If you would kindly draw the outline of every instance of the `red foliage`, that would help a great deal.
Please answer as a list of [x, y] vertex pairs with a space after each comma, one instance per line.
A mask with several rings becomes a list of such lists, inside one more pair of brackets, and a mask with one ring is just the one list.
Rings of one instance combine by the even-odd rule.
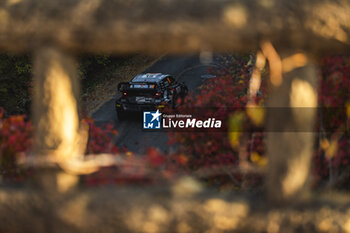
[[[17, 166], [16, 161], [19, 156], [25, 156], [31, 151], [33, 144], [33, 128], [30, 121], [23, 115], [5, 117], [5, 112], [3, 108], [0, 108], [0, 168], [3, 178], [18, 181], [23, 179], [24, 171]], [[89, 138], [86, 151], [86, 154], [101, 153], [112, 153], [112, 154], [120, 152], [113, 142], [112, 136], [118, 134], [111, 123], [101, 127], [97, 127], [92, 118], [83, 119], [83, 123], [89, 124]]]
[[[149, 148], [144, 156], [136, 156], [124, 149], [120, 149], [114, 145], [113, 138], [117, 133], [112, 124], [108, 124], [98, 127], [95, 123], [92, 118], [85, 118], [82, 123], [89, 125], [89, 137], [86, 152], [88, 154], [109, 153], [118, 156], [123, 156], [124, 163], [122, 165], [103, 168], [96, 173], [91, 175], [85, 176], [84, 180], [87, 185], [125, 184], [135, 183], [142, 184], [152, 183], [156, 180], [165, 180], [174, 176], [180, 166], [184, 166], [187, 162], [187, 157], [180, 154], [168, 155], [164, 155], [154, 148]], [[32, 149], [33, 143], [33, 128], [29, 120], [24, 116], [12, 116], [5, 118], [4, 115], [5, 111], [0, 107], [0, 166], [3, 178], [7, 180], [16, 181], [22, 181], [27, 173], [23, 169], [19, 169], [16, 163], [18, 156], [25, 156]]]
[[314, 172], [316, 180], [316, 184], [324, 181], [328, 181], [332, 175], [333, 181], [343, 176], [342, 180], [338, 180], [336, 185], [349, 188], [350, 166], [350, 142], [348, 132], [349, 115], [350, 91], [350, 58], [346, 56], [330, 56], [321, 60], [322, 68], [322, 73], [319, 94], [319, 103], [321, 107], [319, 116], [320, 138], [319, 146], [314, 157]]
[[32, 128], [31, 124], [24, 115], [13, 116], [7, 117], [9, 118], [4, 118], [5, 111], [0, 106], [0, 155], [3, 156], [9, 154], [17, 153], [26, 152], [30, 149], [33, 142], [31, 135], [32, 135]]
[[[347, 131], [350, 115], [350, 59], [345, 56], [325, 57], [321, 62], [322, 68], [322, 78], [320, 83], [319, 98], [319, 103], [321, 107], [319, 112], [318, 129], [321, 133], [320, 140], [324, 140], [330, 144], [334, 140], [336, 145], [329, 145], [323, 148], [320, 144], [316, 144], [313, 169], [317, 184], [321, 181], [326, 181], [329, 177], [331, 171], [333, 179], [346, 175], [341, 185], [349, 187], [350, 167], [350, 142]], [[217, 76], [217, 78], [210, 80], [204, 84], [198, 95], [187, 98], [184, 106], [178, 110], [181, 111], [190, 112], [194, 108], [202, 107], [208, 110], [207, 114], [210, 115], [218, 114], [210, 111], [210, 107], [214, 106], [219, 108], [219, 113], [224, 119], [228, 119], [235, 112], [243, 112], [247, 102], [247, 97], [246, 97], [251, 67], [245, 65], [246, 60], [231, 59], [232, 58], [222, 60], [220, 69], [216, 68], [211, 68], [208, 72]], [[177, 132], [171, 134], [171, 143], [178, 143], [180, 152], [186, 154], [189, 159], [189, 166], [196, 169], [204, 167], [210, 167], [218, 165], [229, 165], [236, 166], [242, 158], [238, 158], [237, 152], [231, 147], [227, 132], [185, 133]], [[252, 134], [248, 134], [248, 138], [246, 148], [247, 154], [244, 158], [251, 161], [253, 160], [252, 155], [258, 155], [259, 158], [264, 156], [265, 152], [264, 132], [256, 132]], [[251, 124], [245, 119], [242, 124], [242, 129], [249, 131]], [[266, 83], [263, 79], [261, 90], [262, 95], [266, 95]], [[259, 96], [255, 101], [260, 104], [264, 101], [264, 96]], [[226, 106], [233, 106], [233, 109], [227, 110]], [[241, 178], [237, 177], [237, 181], [241, 182]]]
[[92, 118], [84, 118], [83, 122], [88, 124], [89, 128], [89, 138], [87, 147], [86, 152], [86, 154], [107, 153], [111, 153], [114, 154], [120, 152], [119, 148], [116, 147], [113, 141], [113, 136], [117, 135], [117, 131], [114, 128], [113, 124], [107, 124], [100, 127], [97, 126]]
[[0, 107], [0, 167], [1, 175], [6, 178], [14, 181], [18, 181], [22, 179], [23, 171], [17, 167], [16, 162], [17, 157], [29, 151], [33, 144], [32, 133], [32, 127], [31, 123], [27, 120], [25, 116], [21, 115], [15, 116], [11, 116], [5, 119], [5, 113], [4, 109]]
[[[179, 153], [185, 154], [188, 158], [188, 168], [196, 170], [203, 168], [214, 168], [218, 166], [226, 166], [230, 165], [234, 167], [239, 164], [238, 151], [232, 148], [228, 134], [230, 126], [229, 120], [232, 115], [236, 113], [241, 113], [245, 114], [245, 110], [248, 100], [247, 92], [254, 62], [252, 56], [242, 57], [224, 56], [218, 61], [220, 65], [207, 70], [208, 73], [217, 77], [207, 80], [200, 88], [200, 93], [195, 95], [189, 95], [185, 100], [184, 104], [174, 111], [184, 113], [190, 113], [196, 116], [199, 115], [205, 118], [214, 116], [218, 119], [224, 119], [223, 125], [226, 130], [218, 131], [194, 132], [174, 132], [170, 133], [170, 143], [177, 143], [179, 149]], [[256, 152], [263, 157], [265, 151], [262, 133], [256, 133], [252, 134], [248, 132], [253, 128], [246, 115], [243, 122], [244, 125], [241, 131], [247, 130], [250, 139], [246, 145], [248, 153]], [[259, 96], [255, 99], [256, 103], [261, 104], [264, 99], [262, 95], [265, 90], [265, 86], [262, 86]], [[226, 175], [219, 180], [227, 179], [227, 175]]]

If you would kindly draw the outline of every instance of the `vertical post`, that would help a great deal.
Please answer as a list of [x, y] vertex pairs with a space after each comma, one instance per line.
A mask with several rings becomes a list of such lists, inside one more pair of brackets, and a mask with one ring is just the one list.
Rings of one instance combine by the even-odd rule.
[[[269, 164], [266, 181], [268, 198], [272, 201], [279, 204], [298, 198], [302, 194], [308, 192], [308, 179], [314, 142], [314, 134], [317, 111], [317, 74], [315, 66], [307, 55], [303, 53], [283, 53], [281, 58], [271, 62], [268, 55], [267, 56], [270, 64], [271, 78], [268, 103], [267, 124], [267, 149]], [[280, 66], [277, 70], [275, 66]]]
[[37, 50], [34, 55], [34, 91], [32, 112], [35, 131], [35, 140], [34, 153], [38, 156], [54, 156], [54, 159], [62, 162], [79, 155], [81, 148], [79, 148], [79, 125], [78, 108], [79, 86], [77, 68], [75, 60], [69, 55], [57, 49], [50, 47], [42, 47]]

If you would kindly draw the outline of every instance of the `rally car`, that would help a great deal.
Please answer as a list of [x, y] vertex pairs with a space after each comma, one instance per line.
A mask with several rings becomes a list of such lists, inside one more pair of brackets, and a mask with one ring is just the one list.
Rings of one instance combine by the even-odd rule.
[[151, 111], [164, 108], [166, 105], [175, 108], [179, 102], [187, 95], [188, 89], [184, 83], [179, 83], [170, 74], [154, 73], [148, 73], [144, 74], [139, 74], [133, 78], [130, 82], [123, 82], [118, 84], [118, 90], [122, 95], [116, 100], [115, 105], [117, 113], [119, 119], [122, 120], [126, 117], [128, 113], [132, 112]]

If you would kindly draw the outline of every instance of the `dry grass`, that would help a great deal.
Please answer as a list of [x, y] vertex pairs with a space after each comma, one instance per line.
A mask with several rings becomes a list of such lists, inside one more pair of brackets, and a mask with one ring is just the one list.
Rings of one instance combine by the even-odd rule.
[[107, 101], [114, 97], [117, 91], [117, 87], [118, 83], [122, 82], [126, 82], [130, 80], [137, 74], [142, 72], [153, 64], [163, 56], [156, 57], [152, 57], [141, 55], [137, 55], [124, 65], [118, 66], [118, 68], [114, 71], [114, 75], [110, 78], [102, 81], [94, 87], [89, 89], [89, 91], [83, 94], [81, 100], [83, 114], [90, 115], [94, 112]]

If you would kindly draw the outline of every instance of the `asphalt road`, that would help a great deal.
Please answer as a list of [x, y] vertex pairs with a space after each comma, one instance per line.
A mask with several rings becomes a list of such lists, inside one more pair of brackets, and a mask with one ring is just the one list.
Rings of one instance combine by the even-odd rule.
[[[161, 151], [167, 153], [173, 149], [168, 146], [168, 136], [166, 132], [147, 132], [142, 130], [142, 119], [139, 117], [135, 117], [125, 121], [119, 121], [116, 114], [114, 103], [118, 95], [116, 90], [116, 96], [105, 103], [95, 112], [91, 115], [98, 124], [113, 123], [118, 133], [114, 140], [118, 147], [125, 147], [129, 150], [136, 153], [142, 153], [149, 147], [153, 147], [157, 148]], [[144, 71], [144, 73], [149, 72], [156, 72], [172, 74], [177, 81], [184, 82], [188, 87], [190, 92], [196, 92], [197, 88], [202, 84], [204, 80], [203, 78], [206, 74], [208, 66], [201, 63], [198, 55], [191, 56], [166, 56]]]

